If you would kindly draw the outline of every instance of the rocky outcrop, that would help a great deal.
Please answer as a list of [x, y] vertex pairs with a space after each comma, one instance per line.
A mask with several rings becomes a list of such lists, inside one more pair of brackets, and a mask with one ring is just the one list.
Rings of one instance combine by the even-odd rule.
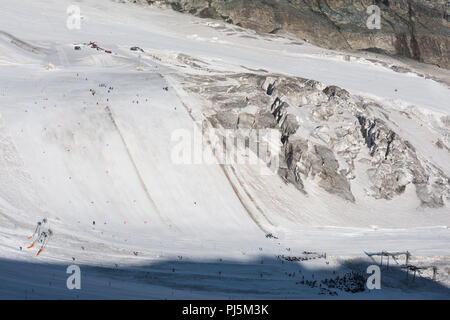
[[[244, 27], [267, 33], [276, 33], [285, 32], [289, 33], [323, 47], [343, 49], [367, 50], [402, 56], [437, 65], [446, 68], [450, 68], [450, 30], [448, 1], [442, 0], [429, 1], [425, 0], [267, 0], [261, 1], [231, 0], [146, 0], [151, 4], [164, 4], [178, 11], [190, 13], [205, 18], [220, 19]], [[368, 17], [367, 8], [374, 4], [380, 7], [381, 13], [381, 29], [369, 29], [366, 24]]]
[[379, 199], [391, 199], [403, 195], [407, 188], [413, 188], [423, 206], [432, 207], [443, 207], [450, 196], [450, 181], [445, 172], [419, 154], [410, 142], [404, 139], [393, 129], [394, 125], [387, 120], [381, 118], [383, 107], [373, 102], [353, 96], [343, 89], [336, 86], [327, 86], [317, 81], [287, 76], [243, 73], [224, 76], [204, 76], [192, 75], [186, 77], [187, 90], [200, 95], [214, 106], [214, 113], [208, 117], [213, 126], [231, 129], [244, 129], [277, 128], [281, 134], [278, 175], [307, 194], [309, 184], [314, 184], [328, 192], [352, 202], [357, 200], [352, 190], [352, 180], [365, 190], [367, 195]]
[[388, 128], [385, 122], [379, 119], [370, 119], [361, 114], [357, 114], [358, 119], [362, 136], [366, 144], [370, 151], [370, 168], [366, 171], [372, 183], [371, 190], [374, 197], [378, 198], [391, 199], [395, 196], [403, 193], [407, 186], [411, 184], [415, 186], [417, 195], [423, 204], [429, 207], [440, 207], [444, 205], [443, 196], [447, 193], [443, 192], [449, 183], [449, 179], [437, 168], [426, 163], [421, 163], [415, 150], [408, 141], [405, 141]]

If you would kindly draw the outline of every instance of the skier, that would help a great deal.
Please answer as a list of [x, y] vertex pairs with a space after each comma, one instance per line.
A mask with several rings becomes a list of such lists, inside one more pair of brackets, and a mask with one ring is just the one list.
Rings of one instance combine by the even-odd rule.
[[52, 236], [53, 232], [49, 229], [46, 231], [42, 231], [37, 241], [42, 244], [40, 249], [39, 250], [37, 254], [37, 256], [44, 250], [48, 242], [50, 237]]
[[33, 234], [33, 235], [28, 237], [28, 239], [34, 239], [33, 243], [28, 247], [26, 248], [31, 248], [33, 247], [35, 242], [36, 242], [36, 238], [35, 237], [40, 235], [40, 231], [43, 225], [45, 225], [47, 223], [47, 219], [45, 217], [42, 221], [38, 221], [37, 225]]

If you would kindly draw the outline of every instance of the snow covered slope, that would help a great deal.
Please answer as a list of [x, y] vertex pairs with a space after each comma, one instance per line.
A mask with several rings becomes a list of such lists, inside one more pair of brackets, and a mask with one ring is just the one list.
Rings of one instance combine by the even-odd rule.
[[[437, 209], [423, 206], [413, 186], [409, 186], [402, 195], [389, 200], [368, 195], [364, 187], [368, 179], [360, 167], [350, 185], [356, 200], [352, 202], [324, 190], [314, 178], [305, 178], [305, 190], [300, 190], [277, 174], [261, 175], [260, 169], [250, 165], [182, 164], [173, 162], [172, 153], [176, 144], [172, 135], [182, 129], [192, 133], [198, 125], [214, 115], [220, 105], [208, 92], [220, 93], [248, 75], [311, 79], [344, 88], [353, 95], [384, 105], [401, 137], [413, 145], [421, 160], [441, 176], [450, 175], [448, 143], [450, 91], [445, 84], [416, 74], [395, 72], [385, 64], [318, 48], [283, 37], [259, 34], [236, 27], [162, 10], [102, 0], [81, 0], [81, 29], [70, 30], [66, 27], [68, 0], [21, 1], [3, 0], [0, 15], [0, 278], [0, 298], [201, 298], [252, 297], [293, 298], [316, 297], [322, 290], [297, 282], [315, 275], [324, 278], [364, 271], [369, 261], [363, 251], [410, 251], [418, 265], [437, 265], [440, 271], [437, 283], [425, 278], [411, 291], [400, 270], [385, 273], [386, 290], [353, 294], [338, 289], [339, 297], [449, 297], [448, 285], [450, 214], [445, 189], [441, 194], [443, 202]], [[26, 247], [37, 221], [46, 217], [54, 234], [41, 255]], [[78, 263], [84, 275], [82, 291], [74, 292], [65, 288], [65, 266]], [[314, 129], [301, 111], [288, 111], [304, 121], [304, 128]], [[305, 261], [284, 263], [282, 256], [301, 256]], [[248, 83], [241, 83], [237, 93], [246, 96], [245, 86], [255, 92]], [[92, 41], [112, 53], [83, 45]], [[138, 45], [144, 52], [128, 50]], [[269, 232], [280, 239], [266, 238]]]

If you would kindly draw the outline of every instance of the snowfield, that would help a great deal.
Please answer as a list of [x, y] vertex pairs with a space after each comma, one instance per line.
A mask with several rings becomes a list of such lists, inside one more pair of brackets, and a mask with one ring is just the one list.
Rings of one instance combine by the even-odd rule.
[[[180, 164], [172, 162], [174, 146], [173, 133], [181, 129], [191, 133], [215, 108], [199, 94], [192, 93], [191, 77], [225, 76], [229, 74], [250, 73], [301, 77], [344, 88], [354, 95], [375, 101], [385, 107], [402, 138], [410, 142], [426, 163], [431, 163], [448, 177], [450, 173], [450, 95], [447, 71], [426, 77], [414, 72], [399, 73], [385, 66], [395, 60], [378, 56], [380, 63], [372, 62], [360, 55], [325, 50], [282, 36], [259, 34], [219, 22], [201, 19], [166, 10], [104, 0], [67, 1], [63, 0], [2, 0], [0, 14], [0, 299], [100, 299], [268, 298], [277, 299], [319, 298], [369, 299], [398, 298], [450, 298], [450, 212], [448, 198], [444, 198], [444, 205], [436, 208], [422, 206], [413, 187], [408, 187], [403, 194], [390, 200], [373, 198], [364, 187], [368, 179], [362, 170], [356, 172], [357, 179], [351, 181], [355, 202], [345, 200], [320, 188], [314, 179], [306, 180], [304, 193], [275, 174], [261, 175], [259, 168], [250, 165]], [[425, 270], [413, 282], [400, 267], [404, 260], [392, 261], [390, 267], [382, 266], [382, 290], [345, 291], [362, 284], [357, 275], [366, 275], [367, 266], [380, 262], [379, 257], [369, 258], [364, 252], [383, 252], [410, 251], [413, 265], [438, 267], [436, 279], [432, 280], [432, 270]], [[37, 222], [46, 217], [53, 234], [43, 252], [36, 257], [39, 246], [27, 249]], [[68, 290], [66, 268], [73, 264], [81, 266], [82, 290]], [[73, 3], [81, 8], [81, 30], [66, 28], [67, 7]], [[112, 52], [108, 53], [84, 45], [91, 41]], [[342, 278], [341, 285], [330, 286], [328, 279]], [[139, 46], [145, 52], [129, 51], [131, 46]], [[206, 81], [193, 87], [205, 88], [211, 84]], [[439, 139], [445, 146], [438, 148], [434, 143]], [[302, 258], [290, 262], [288, 257]]]

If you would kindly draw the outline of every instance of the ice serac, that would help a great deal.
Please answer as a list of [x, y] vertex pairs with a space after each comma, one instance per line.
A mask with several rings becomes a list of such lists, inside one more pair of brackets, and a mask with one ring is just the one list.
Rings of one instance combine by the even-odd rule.
[[[404, 56], [428, 63], [432, 63], [446, 68], [450, 68], [450, 48], [449, 9], [447, 1], [443, 0], [428, 1], [424, 0], [316, 0], [274, 0], [258, 1], [236, 0], [225, 1], [221, 0], [146, 0], [151, 4], [164, 4], [170, 6], [175, 10], [195, 14], [201, 17], [219, 19], [258, 31], [275, 33], [288, 32], [318, 45], [330, 48], [368, 50]], [[376, 4], [381, 10], [381, 29], [368, 30], [366, 23], [369, 16], [366, 10], [370, 6]]]
[[215, 114], [210, 117], [211, 123], [227, 128], [278, 128], [281, 134], [281, 144], [279, 174], [286, 181], [296, 186], [300, 191], [307, 193], [308, 185], [315, 184], [330, 193], [352, 202], [358, 201], [351, 189], [355, 186], [366, 190], [366, 194], [377, 199], [392, 199], [405, 193], [406, 188], [412, 187], [423, 206], [430, 207], [445, 207], [445, 199], [449, 198], [449, 179], [444, 170], [429, 160], [413, 146], [414, 142], [410, 142], [396, 132], [395, 123], [387, 115], [386, 107], [364, 98], [352, 95], [345, 90], [336, 86], [329, 86], [317, 81], [288, 76], [242, 73], [225, 76], [188, 76], [188, 90], [201, 96], [215, 106]]
[[448, 190], [449, 179], [443, 172], [434, 165], [421, 162], [413, 146], [408, 142], [399, 137], [396, 133], [389, 129], [384, 121], [380, 119], [369, 119], [359, 113], [357, 116], [361, 127], [361, 133], [367, 146], [370, 151], [372, 167], [367, 172], [373, 184], [372, 188], [373, 194], [376, 198], [392, 199], [396, 195], [402, 194], [408, 184], [413, 184], [416, 188], [416, 193], [423, 205], [431, 207], [440, 207], [444, 205], [443, 196]]

